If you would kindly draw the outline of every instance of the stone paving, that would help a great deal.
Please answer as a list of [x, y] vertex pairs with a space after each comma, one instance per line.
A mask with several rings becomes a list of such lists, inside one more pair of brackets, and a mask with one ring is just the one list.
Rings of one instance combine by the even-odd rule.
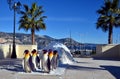
[[18, 71], [22, 71], [21, 62], [21, 60], [19, 59], [12, 59], [12, 60], [10, 59], [0, 60], [0, 79], [120, 79], [120, 61], [114, 60], [98, 60], [91, 58], [76, 58], [75, 57], [76, 63], [69, 65], [67, 65], [67, 67], [62, 75], [47, 75], [41, 74], [43, 75], [39, 74], [19, 74]]
[[79, 59], [75, 59], [79, 62], [74, 64], [75, 65], [70, 65], [67, 69], [65, 73], [64, 79], [120, 79], [120, 61], [106, 60], [94, 60], [91, 58], [77, 58]]

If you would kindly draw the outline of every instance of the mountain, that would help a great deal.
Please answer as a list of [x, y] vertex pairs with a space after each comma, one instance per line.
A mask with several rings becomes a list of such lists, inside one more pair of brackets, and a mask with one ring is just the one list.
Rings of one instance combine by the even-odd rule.
[[[56, 39], [46, 35], [41, 36], [39, 35], [35, 35], [35, 39], [37, 46], [38, 44], [38, 49], [41, 49], [48, 45], [50, 42], [54, 41], [62, 43], [66, 45], [68, 45], [66, 46], [70, 48], [71, 46], [75, 47], [73, 46], [78, 46], [82, 43], [80, 43], [76, 41], [71, 38], [68, 38]], [[16, 44], [31, 44], [31, 34], [17, 33], [16, 34]], [[12, 44], [13, 38], [13, 33], [0, 32], [0, 43], [4, 44], [8, 43], [6, 44]]]

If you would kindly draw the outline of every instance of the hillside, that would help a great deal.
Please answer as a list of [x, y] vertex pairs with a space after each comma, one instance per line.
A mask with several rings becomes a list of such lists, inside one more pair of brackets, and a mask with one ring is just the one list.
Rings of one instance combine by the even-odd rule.
[[[46, 35], [41, 36], [37, 35], [35, 35], [35, 41], [38, 46], [38, 49], [41, 49], [48, 45], [51, 41], [54, 41], [62, 43], [68, 45], [66, 46], [70, 48], [72, 44], [73, 48], [74, 46], [78, 46], [82, 43], [80, 43], [70, 38], [68, 38], [56, 39]], [[16, 33], [16, 44], [31, 44], [31, 35], [29, 34], [20, 33]], [[12, 44], [13, 37], [13, 33], [0, 32], [0, 43], [4, 44], [8, 43], [7, 44], [9, 43]]]

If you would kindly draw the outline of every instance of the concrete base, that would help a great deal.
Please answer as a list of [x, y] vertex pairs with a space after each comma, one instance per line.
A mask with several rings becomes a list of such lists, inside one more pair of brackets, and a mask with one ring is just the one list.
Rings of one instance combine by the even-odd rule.
[[96, 48], [96, 55], [92, 56], [94, 57], [99, 58], [103, 57], [101, 58], [115, 58], [120, 59], [120, 44], [116, 45], [110, 44], [106, 44], [108, 45], [98, 45]]

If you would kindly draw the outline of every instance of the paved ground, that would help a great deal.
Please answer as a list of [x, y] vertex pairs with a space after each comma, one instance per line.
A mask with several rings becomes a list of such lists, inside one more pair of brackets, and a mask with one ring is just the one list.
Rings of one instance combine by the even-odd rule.
[[11, 59], [4, 60], [0, 60], [0, 79], [120, 79], [120, 61], [110, 60], [97, 60], [90, 58], [76, 58], [74, 59], [78, 62], [71, 65], [68, 65], [63, 74], [61, 75], [49, 75], [33, 74], [19, 74], [18, 71], [22, 71], [21, 62], [20, 64], [21, 60], [17, 59], [18, 60], [9, 60]]

